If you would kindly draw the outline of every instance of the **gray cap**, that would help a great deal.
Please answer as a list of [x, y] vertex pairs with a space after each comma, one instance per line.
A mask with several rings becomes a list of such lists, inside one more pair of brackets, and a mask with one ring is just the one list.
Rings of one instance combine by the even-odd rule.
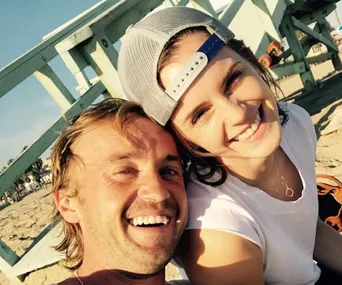
[[[234, 34], [218, 20], [198, 10], [185, 7], [171, 7], [155, 12], [145, 18], [130, 28], [124, 37], [120, 51], [118, 61], [118, 71], [121, 83], [126, 96], [131, 100], [140, 104], [148, 115], [162, 125], [165, 125], [170, 118], [181, 96], [204, 68], [213, 56], [215, 56], [219, 49], [230, 40], [234, 38]], [[157, 78], [157, 68], [160, 55], [164, 47], [174, 35], [183, 30], [192, 27], [206, 27], [209, 32], [213, 34], [214, 38], [208, 40], [209, 42], [203, 45], [197, 53], [186, 63], [182, 74], [176, 78], [174, 83], [170, 90], [163, 90], [159, 85]], [[176, 96], [171, 96], [173, 91]], [[216, 47], [216, 51], [212, 52]]]

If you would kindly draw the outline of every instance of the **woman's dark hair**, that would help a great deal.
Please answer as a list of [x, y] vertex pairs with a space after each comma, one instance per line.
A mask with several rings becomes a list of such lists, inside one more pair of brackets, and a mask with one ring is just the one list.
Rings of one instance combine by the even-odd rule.
[[[202, 148], [196, 146], [188, 140], [185, 137], [170, 119], [166, 127], [168, 130], [174, 137], [183, 162], [186, 166], [186, 175], [185, 179], [188, 180], [189, 176], [193, 173], [199, 181], [207, 185], [216, 186], [223, 184], [227, 178], [228, 172], [225, 166], [215, 157]], [[265, 83], [274, 91], [275, 95], [277, 95], [279, 91], [282, 95], [283, 93], [269, 72], [261, 65], [256, 57], [249, 48], [245, 46], [244, 41], [233, 39], [228, 42], [227, 46], [233, 50], [239, 55], [250, 63], [252, 66], [262, 78]], [[160, 83], [160, 73], [162, 69], [172, 61], [172, 58], [178, 49], [179, 44], [184, 37], [199, 32], [209, 34], [205, 27], [195, 27], [183, 30], [172, 37], [166, 45], [161, 53], [158, 64], [158, 80]], [[278, 104], [278, 110], [282, 126], [287, 122], [288, 116], [285, 110], [281, 109]], [[212, 179], [215, 173], [218, 173], [220, 177], [216, 180]]]

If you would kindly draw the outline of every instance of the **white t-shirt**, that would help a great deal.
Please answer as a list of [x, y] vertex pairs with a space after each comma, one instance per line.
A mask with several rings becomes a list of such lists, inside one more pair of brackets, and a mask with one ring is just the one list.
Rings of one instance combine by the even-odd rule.
[[[263, 253], [264, 275], [265, 284], [289, 285], [314, 284], [320, 276], [320, 270], [313, 260], [313, 253], [318, 215], [318, 201], [316, 189], [315, 168], [315, 156], [317, 139], [311, 118], [305, 110], [296, 105], [282, 103], [281, 107], [286, 109], [290, 119], [283, 128], [281, 146], [296, 167], [302, 180], [303, 188], [302, 196], [298, 200], [287, 202], [275, 199], [259, 189], [248, 185], [230, 174], [224, 184], [216, 187], [207, 186], [197, 181], [191, 181], [187, 189], [189, 204], [189, 221], [187, 229], [214, 229], [236, 234], [250, 240], [261, 248]], [[186, 278], [184, 271], [180, 270], [182, 277]]]

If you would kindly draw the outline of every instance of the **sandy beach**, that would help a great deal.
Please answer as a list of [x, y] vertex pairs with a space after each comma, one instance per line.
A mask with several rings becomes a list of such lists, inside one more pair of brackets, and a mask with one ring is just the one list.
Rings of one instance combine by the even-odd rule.
[[[316, 79], [319, 79], [319, 86], [312, 91], [306, 92], [295, 92], [303, 87], [298, 75], [284, 79], [279, 83], [284, 92], [287, 101], [296, 103], [305, 108], [311, 114], [318, 136], [318, 146], [316, 164], [317, 173], [323, 173], [333, 175], [342, 181], [342, 129], [327, 136], [320, 136], [320, 132], [326, 125], [329, 121], [329, 117], [336, 107], [342, 103], [342, 73], [334, 73], [331, 62], [327, 62], [313, 67], [313, 72]], [[51, 197], [44, 196], [51, 190], [47, 187], [22, 199], [21, 201], [10, 206], [0, 211], [0, 239], [19, 255], [30, 245], [33, 239], [49, 221], [52, 205]], [[48, 284], [61, 281], [72, 274], [58, 264], [56, 264], [31, 273], [26, 278], [24, 284], [36, 285], [41, 284]], [[177, 274], [173, 266], [169, 265], [167, 271], [167, 279], [177, 279]], [[0, 271], [0, 285], [6, 285], [11, 284]], [[329, 79], [324, 78], [329, 74]]]

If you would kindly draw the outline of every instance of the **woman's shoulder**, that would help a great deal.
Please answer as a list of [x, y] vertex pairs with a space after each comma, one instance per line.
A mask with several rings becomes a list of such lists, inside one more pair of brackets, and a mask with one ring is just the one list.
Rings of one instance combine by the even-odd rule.
[[281, 103], [280, 106], [288, 115], [288, 120], [283, 128], [285, 137], [288, 137], [291, 141], [293, 137], [300, 137], [302, 142], [304, 143], [303, 137], [305, 138], [304, 134], [307, 134], [308, 141], [310, 141], [315, 147], [317, 142], [317, 137], [313, 122], [311, 117], [309, 113], [302, 107], [296, 104], [290, 103]]
[[213, 186], [205, 184], [195, 179], [190, 179], [189, 183], [186, 188], [189, 208], [196, 213], [198, 211], [195, 209], [206, 209], [207, 213], [211, 212], [215, 213], [223, 211], [224, 212], [234, 210], [232, 211], [238, 212], [245, 211], [248, 201], [246, 200], [249, 196], [245, 194], [247, 186], [239, 180], [228, 173], [227, 179], [220, 185]]
[[187, 229], [218, 229], [229, 232], [233, 232], [242, 236], [253, 236], [252, 240], [256, 240], [255, 228], [257, 227], [255, 219], [248, 206], [247, 207], [248, 202], [242, 198], [247, 196], [240, 191], [232, 186], [228, 180], [223, 185], [212, 187], [201, 183], [197, 181], [192, 181], [192, 191], [190, 197], [188, 194], [189, 216]]
[[194, 177], [191, 177], [186, 187], [186, 188], [188, 199], [194, 197], [210, 197], [216, 194], [212, 193], [214, 192], [218, 189], [217, 188], [199, 181], [199, 180]]
[[308, 112], [302, 107], [296, 104], [292, 103], [280, 102], [279, 105], [288, 115], [290, 121], [293, 117], [295, 121], [296, 120], [304, 121], [306, 123], [310, 122], [312, 125], [312, 121], [310, 116]]
[[[239, 187], [239, 185], [236, 185], [235, 180], [229, 179], [230, 175], [228, 172], [228, 176], [222, 184], [213, 186], [199, 181], [193, 174], [191, 177], [186, 187], [187, 191], [188, 198], [195, 197], [206, 197], [210, 198], [215, 197], [220, 197], [222, 194], [226, 197], [234, 196], [235, 189]], [[208, 181], [210, 183], [214, 183], [221, 178], [219, 174], [215, 173]]]
[[225, 212], [229, 209], [233, 209], [243, 207], [246, 202], [242, 193], [241, 189], [231, 181], [230, 177], [228, 177], [225, 182], [220, 185], [214, 186], [207, 185], [195, 179], [190, 181], [186, 189], [189, 208], [192, 211], [190, 212], [199, 214], [200, 211], [203, 214], [203, 209], [206, 209], [206, 214], [210, 213]]

